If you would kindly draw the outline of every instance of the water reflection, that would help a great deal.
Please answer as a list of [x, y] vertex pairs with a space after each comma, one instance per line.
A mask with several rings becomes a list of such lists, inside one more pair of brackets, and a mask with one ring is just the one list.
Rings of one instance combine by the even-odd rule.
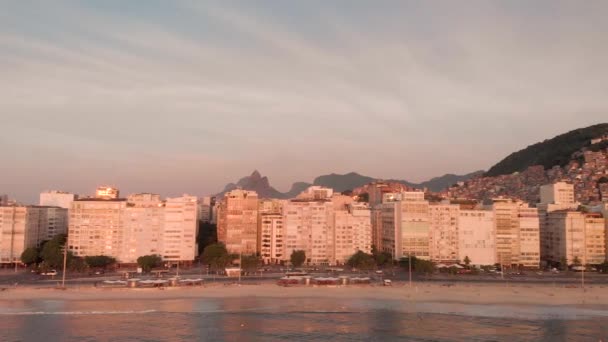
[[498, 340], [551, 341], [597, 341], [608, 336], [608, 319], [600, 318], [581, 320], [525, 320], [491, 317], [475, 317], [459, 315], [407, 312], [417, 310], [398, 310], [400, 303], [372, 300], [320, 299], [275, 299], [251, 297], [247, 298], [184, 300], [60, 301], [28, 301], [12, 302], [2, 307], [3, 313], [0, 319], [0, 341], [201, 341], [276, 341], [285, 340], [302, 341], [325, 340], [392, 340], [400, 338], [411, 340], [464, 340], [475, 341]]

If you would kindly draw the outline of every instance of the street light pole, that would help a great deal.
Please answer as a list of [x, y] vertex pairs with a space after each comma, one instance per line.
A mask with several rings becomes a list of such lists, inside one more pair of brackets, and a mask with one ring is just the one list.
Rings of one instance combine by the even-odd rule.
[[411, 251], [409, 251], [408, 254], [408, 259], [409, 277], [409, 283], [410, 289], [412, 286], [412, 268], [411, 255]]
[[241, 274], [243, 269], [242, 266], [242, 246], [239, 255], [239, 273], [238, 280], [239, 286], [241, 283]]
[[63, 247], [63, 263], [62, 282], [62, 288], [66, 287], [65, 286], [66, 269], [67, 263], [67, 240]]

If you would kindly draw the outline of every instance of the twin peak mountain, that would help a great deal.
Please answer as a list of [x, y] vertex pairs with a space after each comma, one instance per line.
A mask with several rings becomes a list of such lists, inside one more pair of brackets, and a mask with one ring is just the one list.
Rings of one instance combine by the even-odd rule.
[[[215, 196], [222, 197], [225, 193], [238, 188], [257, 192], [260, 198], [268, 198], [287, 199], [295, 197], [310, 186], [315, 185], [322, 186], [334, 189], [334, 191], [341, 192], [363, 186], [378, 179], [372, 177], [364, 176], [354, 172], [343, 174], [332, 174], [320, 176], [314, 179], [313, 183], [301, 182], [293, 183], [290, 190], [286, 192], [280, 192], [270, 185], [268, 177], [263, 176], [256, 170], [249, 176], [243, 177], [236, 183], [231, 183], [227, 184], [222, 192]], [[447, 174], [419, 184], [410, 182], [403, 180], [386, 180], [390, 182], [397, 182], [415, 188], [427, 188], [432, 191], [440, 191], [458, 182], [467, 180], [473, 177], [481, 175], [484, 171], [478, 171], [465, 175], [461, 175]]]

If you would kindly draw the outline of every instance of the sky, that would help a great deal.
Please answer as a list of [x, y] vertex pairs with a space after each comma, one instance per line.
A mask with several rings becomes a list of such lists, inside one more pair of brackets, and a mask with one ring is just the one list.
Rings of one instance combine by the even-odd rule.
[[22, 201], [35, 203], [40, 191], [55, 189], [91, 195], [97, 185], [117, 185], [123, 193], [154, 192], [165, 196], [213, 194], [257, 168], [279, 190], [286, 191], [294, 181], [311, 181], [320, 174], [356, 172], [377, 178], [398, 178], [418, 182], [447, 173], [461, 174], [488, 168], [512, 152], [569, 130], [608, 121], [608, 26], [606, 1], [300, 1], [5, 1], [0, 16], [0, 192]]

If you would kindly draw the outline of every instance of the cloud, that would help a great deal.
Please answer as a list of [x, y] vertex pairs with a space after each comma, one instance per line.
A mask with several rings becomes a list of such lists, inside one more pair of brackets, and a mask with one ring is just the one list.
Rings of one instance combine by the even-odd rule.
[[[601, 16], [607, 5], [599, 3], [572, 4], [559, 2], [512, 3], [488, 2], [461, 3], [415, 2], [346, 2], [342, 3], [268, 4], [187, 2], [139, 5], [109, 2], [102, 5], [62, 2], [37, 6], [12, 2], [0, 16], [0, 90], [5, 96], [0, 104], [0, 123], [5, 130], [0, 150], [13, 176], [0, 184], [0, 190], [13, 192], [18, 196], [32, 196], [45, 181], [45, 174], [35, 186], [25, 180], [50, 163], [57, 163], [57, 170], [92, 165], [90, 183], [109, 172], [102, 164], [131, 171], [115, 175], [117, 183], [186, 188], [189, 184], [203, 192], [215, 192], [227, 182], [260, 167], [279, 187], [288, 188], [291, 181], [312, 179], [320, 173], [357, 171], [384, 178], [406, 178], [416, 181], [447, 172], [465, 172], [488, 167], [513, 150], [571, 129], [602, 121], [608, 108], [602, 97], [608, 84], [608, 48], [601, 44], [608, 25]], [[163, 164], [163, 173], [146, 171], [155, 162]], [[70, 186], [70, 178], [54, 184]]]

